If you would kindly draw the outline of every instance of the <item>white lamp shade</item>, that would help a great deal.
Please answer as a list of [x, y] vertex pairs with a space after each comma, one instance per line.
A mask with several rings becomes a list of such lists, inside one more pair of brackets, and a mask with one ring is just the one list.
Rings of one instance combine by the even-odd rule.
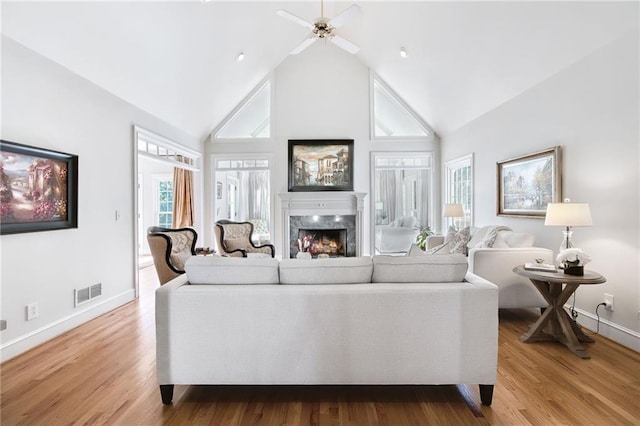
[[545, 226], [583, 227], [590, 226], [592, 225], [592, 221], [590, 211], [589, 204], [585, 203], [549, 203], [547, 206], [545, 221]]
[[444, 204], [443, 207], [443, 211], [442, 216], [445, 217], [464, 217], [464, 213], [462, 204]]

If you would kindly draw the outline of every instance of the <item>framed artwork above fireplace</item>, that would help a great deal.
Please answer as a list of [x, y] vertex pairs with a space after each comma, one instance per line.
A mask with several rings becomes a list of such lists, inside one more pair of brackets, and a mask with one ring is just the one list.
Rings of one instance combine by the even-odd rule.
[[290, 192], [301, 191], [353, 191], [353, 140], [289, 140], [288, 151], [288, 160], [289, 168], [288, 172]]

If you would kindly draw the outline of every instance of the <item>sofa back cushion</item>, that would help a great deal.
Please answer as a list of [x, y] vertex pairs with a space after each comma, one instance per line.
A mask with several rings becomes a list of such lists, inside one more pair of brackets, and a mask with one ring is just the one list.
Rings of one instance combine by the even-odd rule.
[[274, 258], [249, 258], [215, 256], [192, 256], [186, 261], [185, 268], [186, 274], [190, 284], [279, 284], [279, 279], [278, 260]]
[[370, 283], [373, 269], [372, 257], [366, 256], [364, 257], [352, 257], [321, 259], [283, 259], [280, 263], [280, 284], [349, 284]]
[[377, 255], [373, 257], [373, 272], [372, 283], [432, 283], [455, 282], [462, 282], [466, 274], [468, 267], [467, 258], [461, 254], [448, 254], [446, 255], [404, 256], [393, 256]]

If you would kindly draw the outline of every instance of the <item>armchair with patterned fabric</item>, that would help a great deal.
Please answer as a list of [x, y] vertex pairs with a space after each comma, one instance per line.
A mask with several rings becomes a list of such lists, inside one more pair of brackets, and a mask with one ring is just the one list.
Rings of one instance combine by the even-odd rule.
[[220, 220], [216, 222], [214, 230], [219, 254], [234, 257], [248, 257], [250, 254], [267, 255], [271, 257], [275, 257], [275, 247], [271, 244], [255, 245], [252, 240], [253, 224], [249, 222], [235, 222], [227, 220]]
[[197, 234], [195, 230], [191, 228], [183, 228], [175, 229], [153, 226], [148, 228], [147, 234], [147, 238], [158, 276], [161, 285], [184, 273], [184, 265], [187, 259], [196, 254], [195, 245], [196, 247]]

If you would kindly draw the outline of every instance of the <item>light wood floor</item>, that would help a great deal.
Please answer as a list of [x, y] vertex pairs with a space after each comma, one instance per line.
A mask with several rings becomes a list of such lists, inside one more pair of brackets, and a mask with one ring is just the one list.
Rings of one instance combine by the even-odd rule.
[[562, 346], [554, 343], [523, 344], [518, 339], [536, 317], [530, 311], [501, 311], [498, 376], [492, 407], [481, 406], [476, 386], [176, 386], [173, 405], [163, 407], [155, 378], [154, 291], [158, 284], [153, 267], [141, 270], [141, 295], [140, 299], [79, 327], [2, 365], [1, 425], [57, 425], [61, 424], [116, 425], [229, 425], [242, 424], [295, 425], [318, 424], [325, 425], [423, 425], [427, 424], [512, 425], [640, 425], [640, 354], [620, 346], [600, 336], [595, 336], [596, 343], [586, 346], [592, 358], [588, 360], [579, 359]]

